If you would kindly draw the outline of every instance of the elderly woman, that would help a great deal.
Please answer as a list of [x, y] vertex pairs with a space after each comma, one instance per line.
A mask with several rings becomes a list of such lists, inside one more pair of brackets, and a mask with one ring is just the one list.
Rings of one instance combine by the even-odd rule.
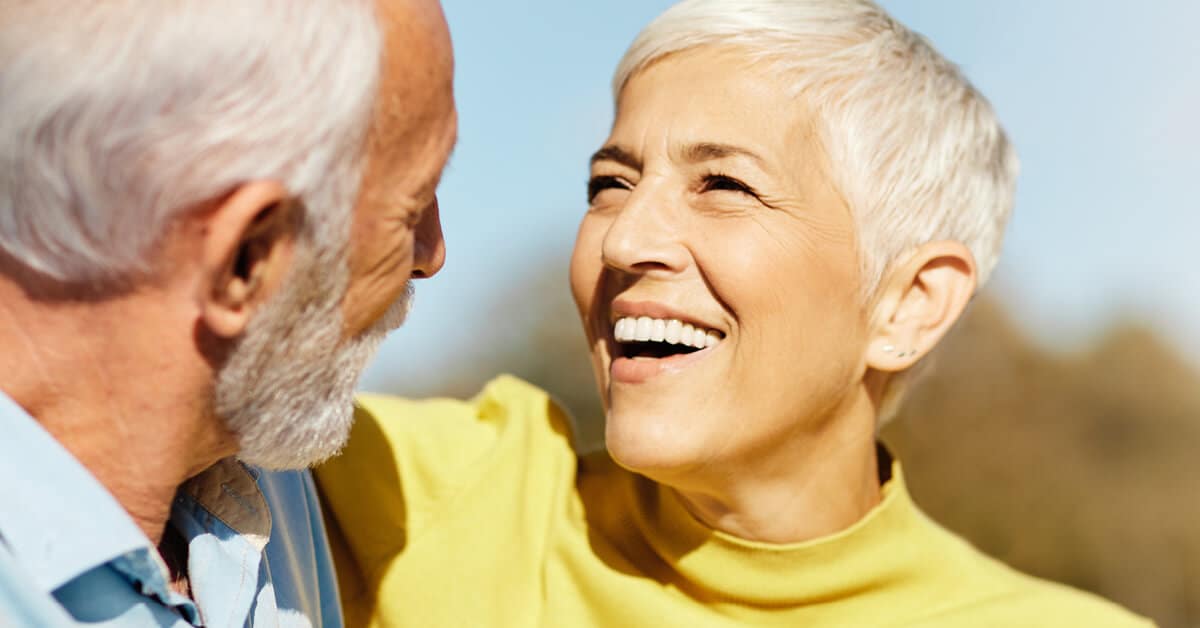
[[319, 469], [350, 625], [614, 627], [849, 626], [1132, 626], [1146, 623], [1104, 600], [1017, 573], [983, 555], [924, 516], [908, 497], [901, 465], [876, 443], [877, 428], [891, 414], [913, 369], [939, 342], [994, 266], [1013, 197], [1017, 160], [987, 101], [932, 47], [867, 0], [696, 0], [680, 3], [651, 24], [629, 49], [615, 76], [616, 116], [609, 139], [592, 157], [588, 201], [571, 264], [571, 287], [585, 326], [607, 415], [606, 452], [579, 456], [571, 449], [569, 420], [544, 392], [510, 377], [495, 379], [471, 402], [362, 397], [355, 432], [345, 454]]

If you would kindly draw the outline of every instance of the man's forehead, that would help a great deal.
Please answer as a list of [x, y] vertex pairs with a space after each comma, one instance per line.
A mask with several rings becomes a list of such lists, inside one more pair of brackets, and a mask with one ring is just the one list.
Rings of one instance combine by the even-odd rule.
[[365, 193], [369, 196], [386, 196], [390, 198], [431, 196], [455, 137], [457, 129], [453, 93], [453, 57], [447, 28], [438, 3], [424, 0], [378, 0], [385, 38], [385, 52], [377, 103], [369, 141], [369, 160], [371, 173]]
[[385, 36], [385, 51], [376, 113], [375, 130], [381, 141], [402, 140], [413, 131], [420, 131], [422, 126], [436, 123], [453, 113], [453, 55], [447, 27], [438, 2], [426, 0], [379, 0], [381, 19]]
[[434, 64], [452, 69], [452, 50], [448, 27], [440, 3], [435, 0], [377, 0], [377, 10], [388, 50], [388, 57], [403, 58], [409, 61], [421, 61], [427, 64]]

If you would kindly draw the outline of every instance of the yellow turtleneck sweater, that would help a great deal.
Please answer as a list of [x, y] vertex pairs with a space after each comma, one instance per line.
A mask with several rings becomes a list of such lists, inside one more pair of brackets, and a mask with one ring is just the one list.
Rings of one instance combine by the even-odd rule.
[[448, 400], [413, 401], [375, 396], [361, 396], [352, 438], [344, 453], [318, 469], [348, 626], [482, 627], [714, 627], [757, 626], [1087, 627], [1146, 626], [1150, 623], [1094, 596], [1020, 574], [983, 555], [924, 516], [909, 499], [899, 464], [894, 464], [881, 501], [865, 518], [840, 533], [802, 543], [777, 545], [745, 541], [707, 528], [690, 516], [670, 490], [618, 467], [601, 453], [579, 458], [571, 450], [568, 418], [545, 393], [513, 377], [499, 377], [471, 402]]

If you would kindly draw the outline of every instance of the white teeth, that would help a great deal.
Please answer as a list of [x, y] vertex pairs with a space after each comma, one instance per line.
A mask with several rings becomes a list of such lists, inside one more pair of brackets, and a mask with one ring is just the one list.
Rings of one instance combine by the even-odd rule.
[[665, 332], [665, 341], [671, 344], [679, 344], [681, 336], [682, 322], [676, 319], [672, 319], [667, 322]]
[[635, 318], [631, 317], [620, 318], [614, 323], [613, 334], [615, 339], [620, 342], [639, 342], [654, 341], [685, 345], [701, 349], [716, 346], [722, 339], [720, 333], [696, 327], [676, 319], [655, 319], [643, 316]]
[[665, 337], [666, 321], [659, 319], [654, 319], [652, 323], [652, 327], [650, 336], [650, 340], [659, 342], [664, 341]]
[[634, 340], [639, 341], [649, 341], [652, 328], [652, 319], [644, 316], [637, 319], [634, 336]]
[[627, 337], [627, 329], [628, 319], [622, 318], [617, 320], [614, 326], [614, 336], [617, 340]]

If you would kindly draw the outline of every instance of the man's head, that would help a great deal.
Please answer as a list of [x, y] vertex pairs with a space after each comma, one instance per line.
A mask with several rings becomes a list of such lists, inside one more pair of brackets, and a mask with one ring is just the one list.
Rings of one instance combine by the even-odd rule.
[[207, 369], [209, 408], [236, 436], [243, 459], [270, 467], [300, 467], [336, 452], [348, 429], [352, 385], [385, 332], [403, 321], [410, 278], [436, 274], [444, 255], [434, 192], [456, 135], [449, 36], [437, 2], [416, 0], [262, 0], [183, 0], [164, 4], [115, 0], [87, 5], [45, 0], [8, 5], [0, 29], [0, 259], [0, 272], [21, 285], [28, 298], [42, 303], [158, 299], [146, 319], [129, 324], [154, 325], [145, 334], [167, 339], [165, 349]]

